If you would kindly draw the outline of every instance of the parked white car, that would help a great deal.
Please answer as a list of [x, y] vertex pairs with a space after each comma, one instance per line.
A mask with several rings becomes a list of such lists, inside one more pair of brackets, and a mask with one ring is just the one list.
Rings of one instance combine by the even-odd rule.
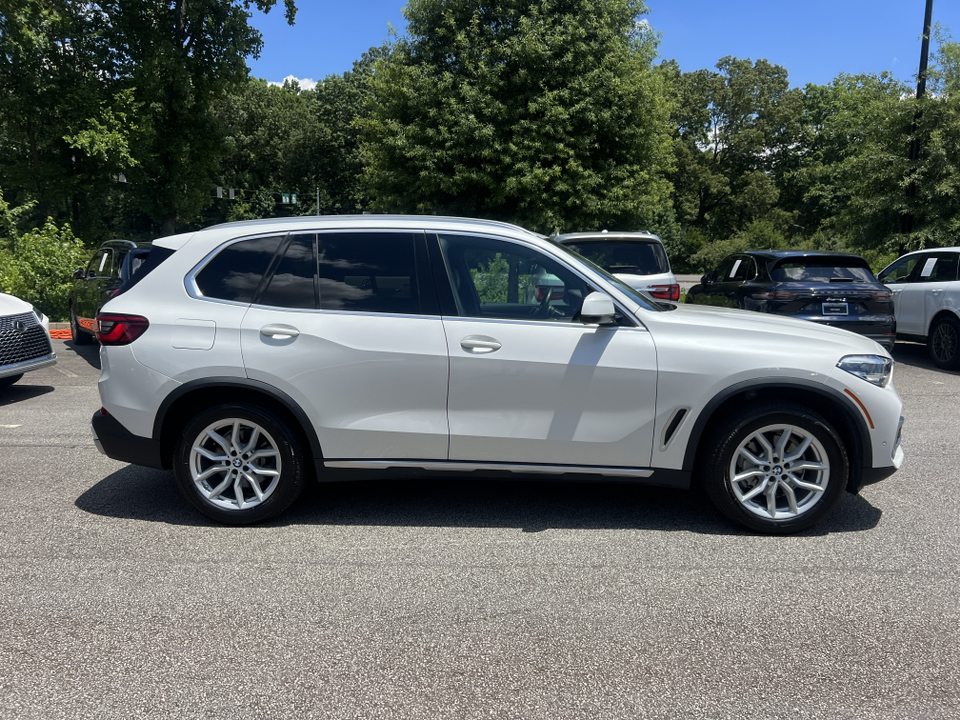
[[27, 372], [50, 366], [56, 363], [56, 356], [52, 348], [49, 333], [49, 321], [47, 317], [28, 303], [14, 296], [0, 293], [0, 389], [13, 385]]
[[912, 252], [902, 256], [878, 274], [878, 279], [893, 291], [897, 338], [927, 343], [930, 359], [940, 368], [951, 370], [960, 369], [960, 282], [958, 272], [960, 265], [960, 246]]
[[568, 247], [615, 276], [634, 289], [644, 292], [657, 299], [678, 302], [680, 298], [680, 287], [672, 270], [661, 239], [651, 232], [612, 232], [604, 231], [570, 233], [556, 236], [551, 239]]
[[[629, 481], [684, 488], [697, 476], [723, 515], [754, 530], [781, 534], [808, 528], [828, 513], [844, 493], [891, 475], [901, 464], [901, 402], [892, 384], [893, 360], [877, 343], [861, 336], [813, 323], [737, 310], [658, 303], [548, 239], [504, 223], [452, 218], [366, 215], [280, 219], [229, 224], [156, 240], [142, 271], [105, 305], [98, 319], [102, 369], [99, 386], [103, 407], [92, 419], [96, 444], [113, 459], [172, 469], [183, 493], [198, 510], [224, 523], [244, 524], [276, 516], [293, 502], [308, 479], [333, 480], [355, 471], [457, 473]], [[537, 278], [556, 278], [538, 294]]]

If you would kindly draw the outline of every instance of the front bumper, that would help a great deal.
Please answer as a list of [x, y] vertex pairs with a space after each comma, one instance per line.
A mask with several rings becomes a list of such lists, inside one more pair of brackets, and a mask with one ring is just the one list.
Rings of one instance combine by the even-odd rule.
[[101, 410], [94, 414], [91, 420], [91, 428], [95, 445], [100, 452], [113, 459], [133, 464], [163, 469], [161, 446], [159, 441], [134, 435], [115, 418]]
[[19, 375], [31, 371], [51, 366], [57, 363], [56, 353], [51, 353], [48, 355], [27, 361], [0, 366], [0, 378], [15, 375]]

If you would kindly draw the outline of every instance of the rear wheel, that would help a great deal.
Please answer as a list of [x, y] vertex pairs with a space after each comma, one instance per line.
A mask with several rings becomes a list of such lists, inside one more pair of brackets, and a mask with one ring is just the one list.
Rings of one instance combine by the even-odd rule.
[[731, 520], [754, 530], [771, 534], [787, 534], [809, 528], [830, 512], [839, 500], [847, 482], [849, 460], [838, 435], [826, 421], [814, 412], [800, 406], [783, 404], [747, 407], [733, 414], [709, 437], [707, 455], [700, 469], [701, 479], [708, 496], [721, 513]]
[[228, 524], [241, 525], [262, 521], [278, 515], [290, 506], [303, 490], [305, 475], [302, 450], [296, 435], [284, 420], [267, 411], [245, 404], [227, 404], [212, 408], [196, 416], [183, 431], [175, 452], [174, 468], [177, 481], [186, 498], [202, 513], [215, 520]]
[[77, 321], [75, 310], [71, 306], [70, 319], [70, 323], [73, 342], [78, 345], [88, 345], [92, 343], [93, 339], [92, 335], [82, 330]]
[[928, 339], [928, 352], [934, 364], [941, 369], [954, 370], [960, 368], [960, 323], [954, 317], [947, 315], [937, 320], [932, 327]]

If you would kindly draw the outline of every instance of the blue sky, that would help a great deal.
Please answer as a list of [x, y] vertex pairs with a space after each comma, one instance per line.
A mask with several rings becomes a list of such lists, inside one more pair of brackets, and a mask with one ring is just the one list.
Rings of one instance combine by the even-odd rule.
[[[807, 83], [826, 84], [839, 74], [892, 72], [898, 78], [912, 82], [919, 62], [925, 0], [734, 0], [726, 3], [703, 0], [646, 0], [650, 11], [646, 18], [661, 37], [660, 58], [677, 60], [683, 72], [714, 67], [719, 59], [727, 55], [755, 60], [763, 58], [786, 68], [792, 85], [801, 87]], [[278, 83], [288, 76], [313, 81], [348, 71], [363, 52], [386, 41], [390, 25], [403, 35], [405, 0], [356, 0], [350, 3], [299, 0], [296, 25], [291, 28], [284, 21], [281, 2], [267, 16], [254, 11], [253, 23], [264, 36], [264, 48], [259, 60], [248, 59], [253, 76]], [[952, 30], [955, 40], [960, 40], [960, 3], [956, 0], [934, 0], [933, 20]]]

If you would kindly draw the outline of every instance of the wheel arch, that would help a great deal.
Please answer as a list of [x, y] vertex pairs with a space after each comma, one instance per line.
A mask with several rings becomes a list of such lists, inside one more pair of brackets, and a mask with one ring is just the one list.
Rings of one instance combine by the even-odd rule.
[[701, 442], [713, 432], [730, 409], [748, 404], [775, 403], [790, 403], [809, 408], [830, 422], [848, 449], [850, 472], [847, 487], [851, 492], [857, 492], [861, 486], [863, 474], [863, 458], [870, 455], [872, 443], [866, 421], [839, 392], [823, 385], [798, 379], [788, 380], [778, 379], [756, 379], [736, 384], [720, 392], [706, 404], [694, 423], [684, 457], [683, 470], [692, 473], [696, 471]]
[[158, 410], [154, 423], [153, 436], [160, 444], [161, 461], [164, 467], [171, 467], [179, 432], [192, 417], [202, 410], [219, 404], [245, 402], [259, 406], [279, 416], [288, 422], [305, 447], [309, 447], [314, 464], [322, 460], [322, 450], [313, 425], [301, 407], [285, 393], [265, 383], [245, 378], [229, 377], [211, 377], [186, 383], [166, 397]]
[[931, 318], [926, 330], [926, 339], [929, 339], [932, 330], [939, 321], [945, 317], [949, 317], [955, 321], [960, 322], [960, 309], [953, 307], [941, 307]]

